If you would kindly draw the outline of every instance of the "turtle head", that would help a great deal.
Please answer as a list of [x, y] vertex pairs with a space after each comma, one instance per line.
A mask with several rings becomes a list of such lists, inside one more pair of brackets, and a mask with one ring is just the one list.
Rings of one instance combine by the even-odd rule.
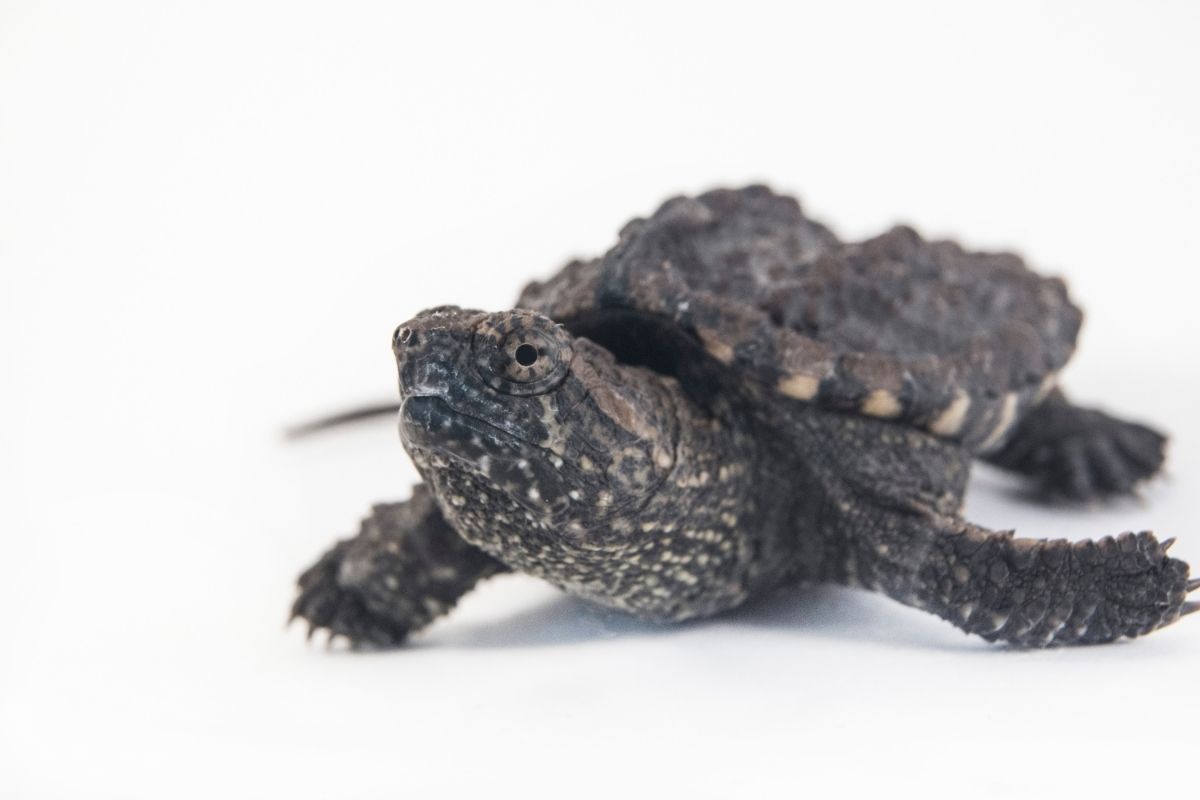
[[535, 540], [562, 535], [582, 541], [602, 530], [612, 532], [614, 519], [631, 516], [653, 494], [674, 466], [677, 428], [667, 380], [644, 369], [617, 364], [609, 351], [586, 339], [573, 337], [563, 326], [540, 314], [522, 310], [492, 313], [443, 306], [428, 310], [397, 327], [392, 341], [398, 368], [402, 406], [400, 423], [402, 440], [448, 516], [465, 537], [495, 553], [515, 545], [511, 537]]

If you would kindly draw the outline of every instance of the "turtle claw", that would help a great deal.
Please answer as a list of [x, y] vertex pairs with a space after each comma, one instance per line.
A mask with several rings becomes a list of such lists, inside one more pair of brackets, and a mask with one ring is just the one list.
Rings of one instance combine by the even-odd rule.
[[1164, 540], [1160, 543], [1160, 551], [1165, 554], [1174, 544], [1176, 541], [1176, 537], [1171, 537]]
[[1200, 588], [1200, 578], [1196, 578], [1188, 581], [1186, 585], [1186, 592], [1190, 593], [1191, 592], [1199, 588]]
[[300, 592], [292, 606], [291, 619], [302, 618], [307, 622], [306, 640], [312, 642], [318, 631], [327, 632], [326, 649], [332, 649], [334, 638], [344, 637], [351, 646], [395, 647], [403, 643], [410, 629], [399, 621], [375, 612], [368, 605], [365, 597], [353, 587], [344, 585], [338, 581], [338, 573], [347, 547], [344, 541], [325, 554], [317, 563], [302, 574], [299, 580]]

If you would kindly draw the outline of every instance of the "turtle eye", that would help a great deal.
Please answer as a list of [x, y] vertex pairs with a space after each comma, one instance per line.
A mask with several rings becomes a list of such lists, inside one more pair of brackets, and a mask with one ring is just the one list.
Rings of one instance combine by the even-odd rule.
[[535, 345], [528, 343], [522, 343], [515, 348], [514, 355], [515, 359], [519, 367], [532, 367], [536, 362], [539, 356], [538, 350]]
[[571, 358], [571, 343], [569, 335], [559, 326], [545, 318], [530, 312], [516, 311], [486, 318], [475, 331], [473, 344], [476, 364], [483, 379], [492, 388], [512, 395], [534, 395], [547, 392], [559, 384], [567, 373]]

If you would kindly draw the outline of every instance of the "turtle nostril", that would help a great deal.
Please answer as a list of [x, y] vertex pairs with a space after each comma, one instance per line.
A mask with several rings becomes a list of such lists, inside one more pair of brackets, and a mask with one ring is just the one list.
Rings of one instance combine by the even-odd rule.
[[408, 327], [402, 327], [397, 334], [397, 341], [403, 344], [408, 344], [412, 338], [412, 329]]

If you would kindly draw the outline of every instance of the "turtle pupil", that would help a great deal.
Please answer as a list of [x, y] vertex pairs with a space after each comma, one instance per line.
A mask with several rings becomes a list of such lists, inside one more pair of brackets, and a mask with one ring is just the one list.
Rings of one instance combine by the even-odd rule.
[[538, 355], [537, 349], [533, 345], [527, 344], [522, 344], [515, 350], [515, 358], [518, 364], [525, 367], [531, 366], [537, 361]]

